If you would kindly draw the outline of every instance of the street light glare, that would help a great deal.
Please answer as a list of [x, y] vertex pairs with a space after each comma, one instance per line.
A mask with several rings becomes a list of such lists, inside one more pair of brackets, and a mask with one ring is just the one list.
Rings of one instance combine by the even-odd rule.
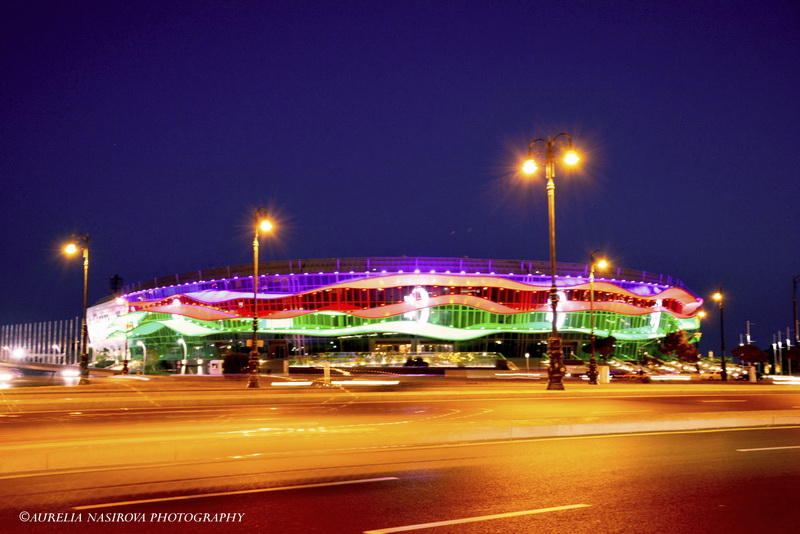
[[572, 150], [568, 150], [564, 156], [563, 161], [566, 165], [573, 166], [579, 163], [581, 158], [576, 151]]
[[712, 300], [718, 302], [722, 301], [723, 296], [720, 291], [716, 292], [712, 295]]
[[528, 159], [523, 163], [522, 168], [522, 172], [527, 175], [531, 175], [537, 172], [538, 166], [534, 159]]
[[261, 221], [260, 219], [258, 226], [260, 231], [263, 232], [267, 233], [272, 231], [274, 226], [272, 222], [268, 219], [262, 219]]
[[600, 259], [596, 264], [597, 269], [603, 270], [609, 267], [609, 262], [605, 259]]
[[707, 313], [705, 311], [701, 310], [700, 310], [697, 315], [698, 315], [698, 318], [703, 319], [707, 316]]
[[68, 255], [73, 255], [77, 253], [78, 251], [78, 246], [74, 243], [68, 243], [64, 248], [64, 253]]

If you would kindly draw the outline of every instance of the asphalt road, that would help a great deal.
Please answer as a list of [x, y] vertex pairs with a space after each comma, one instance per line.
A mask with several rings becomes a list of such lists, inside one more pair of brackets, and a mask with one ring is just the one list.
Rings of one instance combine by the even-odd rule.
[[[205, 490], [239, 493], [199, 497], [180, 488], [182, 481], [200, 476], [191, 465], [156, 468], [173, 487], [152, 488], [148, 494], [130, 491], [140, 470], [117, 471], [111, 479], [95, 476], [82, 491], [63, 492], [58, 501], [26, 509], [5, 494], [4, 531], [113, 532], [192, 532], [355, 533], [430, 532], [435, 534], [559, 532], [582, 533], [685, 533], [796, 532], [800, 485], [800, 428], [561, 438], [390, 449], [329, 457], [330, 468], [310, 467], [311, 459], [298, 455], [283, 465], [254, 458], [239, 460], [235, 474], [228, 464]], [[15, 495], [23, 497], [73, 487], [68, 474], [15, 479]], [[81, 523], [23, 523], [18, 519], [20, 511], [81, 514]], [[208, 514], [243, 514], [241, 522], [219, 523], [175, 522], [179, 513]], [[112, 525], [90, 522], [89, 514], [144, 514], [145, 523], [117, 522]], [[111, 485], [118, 489], [114, 497], [102, 494]], [[131, 499], [153, 499], [149, 502], [121, 504]]]
[[[798, 428], [511, 440], [514, 429], [682, 418], [746, 417], [750, 414], [796, 414], [800, 408], [800, 388], [775, 386], [634, 384], [597, 387], [571, 383], [567, 391], [546, 392], [540, 383], [411, 378], [389, 391], [344, 388], [302, 391], [244, 390], [237, 381], [184, 380], [105, 382], [77, 388], [28, 388], [0, 391], [0, 531], [180, 531], [347, 532], [401, 532], [394, 527], [468, 519], [421, 529], [432, 532], [790, 532], [791, 503], [797, 504], [800, 437]], [[111, 526], [89, 522], [89, 513], [139, 514], [216, 513], [244, 514], [241, 523], [168, 522], [118, 522]], [[80, 523], [20, 523], [20, 512], [82, 514]], [[144, 499], [156, 501], [130, 505], [96, 506]], [[197, 499], [206, 493], [227, 494]]]

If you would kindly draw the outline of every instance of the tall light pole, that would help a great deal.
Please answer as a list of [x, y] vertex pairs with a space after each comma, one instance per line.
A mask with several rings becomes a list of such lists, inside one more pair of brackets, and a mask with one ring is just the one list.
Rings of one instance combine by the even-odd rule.
[[[128, 363], [128, 335], [129, 331], [132, 326], [130, 323], [126, 323], [125, 338], [124, 344], [123, 361], [123, 367], [121, 371], [122, 374], [125, 375], [129, 374]], [[119, 305], [125, 305], [127, 310], [127, 301], [123, 296], [119, 296], [115, 298], [115, 303]]]
[[724, 299], [721, 287], [712, 296], [712, 300], [718, 303], [720, 316], [720, 345], [721, 367], [721, 381], [727, 381], [727, 375], [725, 351], [724, 326]]
[[259, 382], [258, 371], [259, 363], [258, 340], [258, 301], [257, 297], [259, 272], [259, 242], [261, 233], [267, 234], [272, 232], [274, 226], [272, 222], [266, 215], [265, 211], [260, 208], [255, 210], [254, 217], [253, 262], [253, 300], [252, 305], [253, 309], [252, 332], [252, 349], [249, 355], [248, 366], [248, 388], [259, 388]]
[[[699, 333], [695, 333], [695, 337], [699, 335], [698, 340], [695, 346], [696, 346], [699, 354], [699, 358], [703, 359], [702, 358], [702, 353], [700, 350], [700, 342], [702, 338], [702, 333], [700, 330]], [[701, 323], [707, 317], [707, 313], [703, 310], [699, 310], [697, 314], [698, 322]]]
[[183, 353], [182, 368], [180, 374], [187, 374], [188, 362], [188, 351], [186, 343], [184, 338], [178, 338], [177, 343], [182, 346]]
[[605, 270], [608, 266], [608, 261], [604, 259], [597, 259], [596, 254], [600, 251], [595, 251], [590, 254], [590, 331], [590, 349], [591, 353], [589, 363], [589, 368], [587, 374], [589, 380], [589, 384], [596, 385], [598, 374], [596, 360], [596, 342], [595, 327], [594, 304], [594, 291], [595, 269]]
[[797, 292], [798, 282], [800, 282], [800, 275], [793, 277], [793, 295], [792, 299], [793, 309], [793, 323], [795, 343], [796, 347], [800, 346], [800, 333], [798, 330], [800, 325], [798, 322], [797, 297]]
[[89, 234], [79, 234], [73, 236], [69, 243], [64, 246], [64, 253], [69, 256], [73, 256], [82, 251], [83, 261], [83, 298], [81, 339], [80, 350], [80, 375], [79, 384], [84, 385], [89, 384], [88, 355], [88, 329], [87, 325], [88, 291], [89, 253]]
[[529, 143], [528, 158], [523, 164], [522, 172], [527, 175], [532, 175], [538, 171], [538, 163], [543, 162], [545, 166], [546, 186], [548, 205], [550, 263], [551, 273], [551, 279], [550, 300], [552, 312], [552, 331], [548, 343], [549, 362], [547, 390], [564, 390], [563, 379], [565, 371], [561, 342], [557, 329], [557, 312], [558, 298], [556, 280], [556, 240], [555, 217], [555, 166], [557, 155], [563, 153], [563, 163], [570, 166], [576, 165], [580, 161], [580, 157], [572, 148], [572, 137], [564, 132], [555, 136], [535, 139]]
[[135, 344], [141, 348], [143, 352], [141, 373], [143, 376], [146, 372], [146, 347], [144, 343], [140, 340], [137, 340]]
[[128, 363], [130, 358], [129, 349], [129, 341], [128, 339], [130, 330], [134, 327], [132, 323], [126, 323], [125, 339], [124, 346], [124, 356], [122, 374], [127, 375], [129, 374], [129, 370]]

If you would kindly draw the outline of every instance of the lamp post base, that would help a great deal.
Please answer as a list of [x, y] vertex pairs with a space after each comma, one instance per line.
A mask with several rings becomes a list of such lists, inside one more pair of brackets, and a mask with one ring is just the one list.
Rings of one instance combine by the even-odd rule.
[[79, 362], [80, 372], [79, 385], [86, 385], [90, 384], [89, 376], [88, 361], [88, 354], [82, 354], [80, 358], [80, 364]]
[[561, 349], [561, 341], [559, 337], [554, 336], [549, 339], [548, 350], [550, 361], [548, 372], [548, 381], [547, 390], [564, 390], [563, 377], [565, 373], [565, 368], [563, 364], [563, 355]]
[[250, 352], [248, 363], [248, 383], [247, 388], [260, 388], [259, 380], [258, 371], [259, 360], [257, 351]]
[[560, 375], [558, 378], [554, 378], [552, 374], [549, 374], [549, 380], [548, 385], [546, 389], [549, 390], [564, 390], [565, 388]]
[[597, 385], [598, 371], [597, 366], [596, 359], [593, 355], [589, 361], [588, 369], [587, 374], [588, 379], [588, 383], [592, 385]]

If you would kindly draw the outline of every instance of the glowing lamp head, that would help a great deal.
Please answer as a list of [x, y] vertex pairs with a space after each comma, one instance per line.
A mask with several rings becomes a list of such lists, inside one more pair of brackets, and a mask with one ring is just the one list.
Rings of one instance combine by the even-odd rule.
[[537, 172], [538, 168], [536, 161], [532, 159], [527, 159], [529, 160], [524, 161], [521, 168], [523, 174], [528, 175], [532, 175]]
[[268, 219], [260, 219], [258, 223], [258, 230], [261, 232], [268, 233], [272, 231], [274, 227], [272, 222]]
[[596, 262], [596, 268], [600, 270], [604, 270], [608, 268], [610, 266], [609, 262], [605, 259], [601, 259]]
[[712, 295], [712, 300], [714, 300], [716, 302], [720, 302], [723, 300], [723, 296], [721, 292], [718, 291], [713, 294]]
[[78, 245], [75, 243], [68, 243], [63, 249], [65, 254], [70, 256], [76, 254], [78, 251]]
[[563, 158], [563, 162], [567, 165], [572, 166], [577, 165], [580, 161], [580, 157], [576, 151], [569, 149], [565, 154]]
[[699, 319], [702, 319], [706, 318], [707, 314], [705, 311], [701, 310], [700, 310], [697, 315]]

